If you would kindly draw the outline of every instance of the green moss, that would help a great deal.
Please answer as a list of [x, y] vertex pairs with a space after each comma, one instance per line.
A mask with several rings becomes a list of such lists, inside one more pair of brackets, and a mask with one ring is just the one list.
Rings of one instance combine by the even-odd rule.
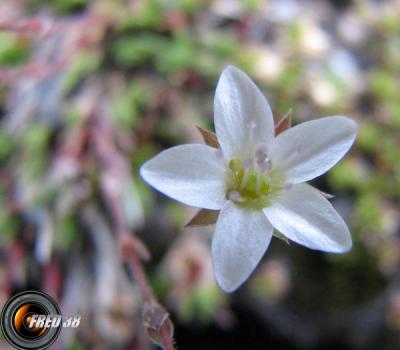
[[212, 285], [208, 286], [204, 286], [198, 287], [189, 292], [187, 297], [180, 303], [180, 313], [182, 318], [186, 320], [191, 320], [195, 319], [205, 323], [211, 322], [215, 314], [216, 309], [223, 301], [223, 297], [221, 293]]
[[75, 341], [74, 341], [68, 346], [68, 350], [84, 350], [85, 348], [84, 346], [80, 344], [76, 339]]
[[382, 210], [381, 206], [379, 202], [379, 197], [372, 193], [364, 192], [357, 197], [355, 205], [355, 215], [356, 223], [360, 230], [364, 230], [368, 232], [373, 232], [380, 233], [382, 229]]
[[164, 52], [166, 43], [164, 38], [156, 34], [151, 34], [144, 34], [128, 36], [123, 36], [117, 39], [113, 45], [113, 54], [117, 63], [124, 67], [133, 67], [145, 64], [154, 59], [157, 55], [159, 51]]
[[[276, 89], [284, 91], [286, 93], [291, 90], [298, 88], [302, 78], [303, 78], [304, 72], [303, 67], [300, 65], [302, 64], [294, 63], [286, 65], [278, 80], [274, 84]], [[290, 88], [288, 91], [288, 86]]]
[[[395, 176], [389, 175], [383, 173], [377, 172], [373, 172], [370, 176], [370, 180], [365, 190], [369, 192], [389, 196], [387, 197], [392, 197], [399, 196], [400, 192], [400, 188], [399, 184], [396, 180]], [[390, 170], [395, 170], [394, 168]]]
[[0, 32], [0, 65], [11, 66], [15, 66], [24, 62], [27, 58], [29, 54], [31, 47], [30, 41], [25, 38], [20, 37], [14, 33]]
[[300, 42], [302, 35], [302, 29], [300, 23], [295, 21], [288, 27], [287, 32], [288, 38], [294, 47], [297, 47]]
[[361, 189], [365, 184], [367, 179], [364, 169], [360, 168], [360, 164], [354, 159], [348, 158], [343, 159], [330, 170], [327, 175], [332, 186], [338, 189]]
[[393, 138], [388, 136], [382, 139], [380, 143], [380, 156], [383, 161], [390, 167], [393, 167], [398, 164], [400, 157], [400, 150], [398, 144], [398, 139], [396, 136]]
[[397, 129], [400, 130], [400, 101], [398, 97], [392, 101], [388, 102], [387, 105], [388, 113], [392, 126]]
[[23, 173], [25, 178], [31, 180], [39, 178], [42, 174], [48, 163], [48, 156], [50, 136], [51, 136], [50, 131], [46, 126], [39, 124], [35, 124], [25, 130], [22, 137], [19, 141], [23, 151], [22, 156], [23, 161], [21, 164], [21, 170]]
[[10, 154], [10, 152], [12, 148], [12, 140], [10, 136], [6, 133], [4, 131], [0, 131], [0, 161], [5, 160]]
[[248, 11], [253, 12], [261, 11], [263, 7], [263, 2], [259, 0], [244, 0], [243, 3], [244, 8]]
[[195, 68], [197, 66], [198, 58], [195, 45], [194, 45], [193, 41], [187, 33], [180, 33], [179, 35], [175, 35], [173, 39], [168, 41], [163, 49], [165, 51], [158, 51], [157, 60], [157, 66], [161, 73], [168, 74], [175, 73], [183, 69], [191, 68]]
[[120, 14], [122, 16], [121, 20], [118, 24], [117, 30], [143, 29], [153, 29], [159, 27], [161, 23], [162, 25], [164, 13], [164, 7], [160, 0], [143, 0], [135, 6], [135, 11], [127, 11]]
[[[143, 181], [139, 174], [135, 174], [135, 178], [136, 180], [135, 185], [136, 185], [135, 189], [138, 197], [143, 208], [146, 213], [150, 212], [154, 205], [155, 198], [154, 197], [154, 192], [148, 184]], [[146, 158], [146, 160], [150, 158], [150, 157]]]
[[150, 280], [150, 284], [153, 291], [156, 296], [156, 297], [161, 299], [165, 297], [172, 286], [171, 285], [172, 281], [167, 278], [163, 275], [157, 274], [158, 275], [153, 275]]
[[64, 79], [64, 88], [65, 92], [69, 92], [76, 88], [83, 79], [90, 74], [94, 73], [99, 67], [102, 60], [101, 54], [96, 51], [85, 51], [74, 58], [73, 62], [69, 67]]
[[357, 139], [357, 143], [360, 147], [369, 152], [375, 152], [378, 148], [382, 139], [382, 131], [376, 123], [367, 122], [359, 124], [359, 130]]
[[132, 155], [132, 164], [134, 168], [138, 168], [146, 161], [158, 153], [160, 150], [152, 144], [148, 143], [144, 145], [139, 145], [134, 151]]
[[132, 67], [147, 64], [159, 55], [166, 53], [166, 39], [159, 35], [150, 33], [142, 33], [134, 36], [123, 36], [117, 39], [113, 45], [112, 51], [115, 61], [123, 67]]
[[125, 128], [130, 128], [135, 129], [140, 118], [145, 112], [147, 106], [153, 95], [151, 86], [144, 81], [139, 80], [137, 81], [133, 81], [124, 89], [122, 93], [114, 96], [111, 104], [113, 117], [120, 127]]
[[[191, 15], [195, 15], [198, 10], [199, 10], [201, 6], [204, 1], [194, 0], [179, 0], [181, 1], [176, 1], [177, 5], [178, 5], [180, 10], [187, 14]], [[166, 1], [166, 3], [171, 3], [171, 1], [169, 0], [170, 1]]]
[[369, 76], [369, 87], [371, 92], [379, 99], [384, 101], [398, 96], [399, 87], [398, 83], [398, 79], [390, 71], [379, 69], [381, 70], [376, 70], [372, 72]]
[[376, 262], [376, 258], [369, 253], [366, 249], [356, 244], [353, 248], [350, 254], [342, 255], [335, 255], [327, 256], [331, 263], [330, 266], [328, 284], [326, 290], [329, 297], [329, 306], [335, 311], [340, 310], [344, 310], [353, 305], [362, 305], [379, 296], [386, 283], [384, 278], [379, 271]]
[[57, 13], [61, 14], [66, 13], [78, 11], [82, 10], [89, 4], [90, 0], [55, 0], [52, 4], [52, 5], [55, 9]]
[[81, 125], [85, 122], [85, 118], [81, 115], [79, 108], [76, 103], [71, 103], [66, 107], [65, 114], [65, 125], [70, 128]]
[[56, 244], [61, 248], [71, 248], [76, 242], [79, 236], [80, 227], [78, 222], [74, 216], [68, 216], [61, 219], [57, 226], [58, 230], [56, 237]]
[[384, 15], [383, 16], [379, 16], [379, 23], [382, 29], [388, 33], [390, 35], [395, 35], [399, 33], [400, 31], [400, 23], [398, 15], [395, 11], [385, 11]]
[[20, 220], [14, 215], [8, 211], [6, 205], [5, 207], [3, 202], [0, 208], [0, 245], [4, 246], [12, 242], [16, 237], [20, 229]]
[[173, 201], [170, 201], [167, 205], [166, 209], [168, 218], [175, 226], [180, 228], [184, 226], [187, 221], [187, 213], [185, 209], [183, 208], [181, 204]]
[[50, 131], [45, 125], [36, 124], [25, 130], [24, 135], [21, 141], [25, 149], [30, 152], [38, 153], [47, 149], [47, 147], [50, 137]]

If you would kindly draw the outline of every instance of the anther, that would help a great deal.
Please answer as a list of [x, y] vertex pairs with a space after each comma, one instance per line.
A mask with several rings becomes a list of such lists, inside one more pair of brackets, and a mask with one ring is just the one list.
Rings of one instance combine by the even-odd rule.
[[256, 155], [259, 154], [266, 155], [268, 151], [268, 149], [267, 145], [263, 144], [259, 146], [256, 151]]
[[232, 190], [234, 191], [229, 191], [228, 194], [228, 199], [229, 199], [236, 202], [241, 200], [241, 196], [239, 192]]
[[271, 170], [272, 166], [271, 162], [269, 160], [265, 160], [260, 164], [263, 171], [267, 172]]
[[267, 147], [264, 145], [257, 148], [257, 150], [255, 152], [255, 157], [257, 164], [261, 165], [265, 160], [267, 157]]
[[284, 189], [286, 190], [290, 190], [293, 186], [293, 184], [289, 182], [286, 182], [284, 185]]
[[216, 149], [215, 153], [218, 158], [223, 158], [224, 154], [223, 156], [223, 153], [221, 149]]

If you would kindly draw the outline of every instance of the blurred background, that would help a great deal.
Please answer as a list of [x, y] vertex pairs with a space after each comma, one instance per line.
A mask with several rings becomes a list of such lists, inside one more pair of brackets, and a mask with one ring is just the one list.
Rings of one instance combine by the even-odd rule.
[[[59, 302], [64, 315], [82, 315], [81, 327], [62, 331], [54, 349], [156, 349], [145, 335], [141, 313], [143, 304], [140, 290], [121, 253], [121, 231], [135, 237], [133, 246], [148, 260], [141, 262], [155, 295], [172, 316], [178, 349], [400, 349], [400, 1], [348, 0], [314, 1], [278, 0], [271, 1], [141, 0], [1, 0], [0, 5], [0, 123], [0, 307], [14, 293], [28, 289], [44, 290]], [[178, 144], [203, 142], [196, 125], [213, 130], [213, 96], [218, 76], [225, 65], [234, 64], [246, 71], [266, 94], [277, 118], [292, 108], [294, 124], [327, 115], [344, 114], [359, 122], [359, 136], [350, 153], [333, 169], [312, 183], [322, 191], [336, 195], [331, 201], [351, 228], [355, 247], [346, 255], [323, 254], [275, 239], [250, 280], [233, 295], [223, 295], [214, 282], [210, 259], [211, 227], [183, 228], [197, 210], [172, 201], [146, 185], [137, 174], [141, 163], [162, 150]], [[11, 349], [1, 338], [0, 349]]]

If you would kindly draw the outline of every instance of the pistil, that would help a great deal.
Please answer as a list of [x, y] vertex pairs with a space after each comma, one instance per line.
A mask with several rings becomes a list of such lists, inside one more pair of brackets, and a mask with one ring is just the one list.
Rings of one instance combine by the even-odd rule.
[[269, 204], [273, 190], [277, 189], [277, 182], [272, 181], [270, 170], [270, 163], [265, 158], [261, 165], [257, 162], [243, 162], [237, 159], [235, 159], [230, 161], [229, 166], [230, 172], [228, 178], [227, 195], [227, 199], [231, 200], [241, 206], [251, 209], [261, 209], [267, 207]]

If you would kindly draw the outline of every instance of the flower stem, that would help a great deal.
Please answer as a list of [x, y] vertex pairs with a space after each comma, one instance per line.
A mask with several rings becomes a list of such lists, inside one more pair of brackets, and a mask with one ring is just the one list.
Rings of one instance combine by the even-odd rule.
[[[105, 181], [103, 181], [102, 191], [113, 220], [118, 242], [122, 257], [126, 261], [139, 288], [144, 303], [143, 312], [143, 323], [148, 336], [165, 350], [175, 350], [173, 336], [173, 325], [168, 313], [157, 301], [151, 288], [148, 282], [141, 262], [141, 258], [148, 258], [147, 250], [143, 243], [129, 232], [124, 219], [122, 206], [118, 196], [118, 191], [115, 191], [112, 186], [107, 186]], [[94, 119], [92, 134], [92, 139], [99, 164], [103, 174], [111, 174], [117, 178], [125, 178], [129, 176], [129, 166], [126, 165], [124, 159], [120, 154], [114, 143], [113, 135], [104, 126], [102, 122], [102, 115], [95, 108], [93, 117]]]
[[163, 345], [164, 350], [175, 350], [174, 342], [166, 328], [162, 327], [161, 326], [160, 333], [159, 331], [160, 335], [161, 341]]
[[155, 301], [155, 299], [151, 289], [147, 281], [143, 268], [137, 255], [135, 254], [130, 254], [125, 258], [134, 277], [137, 284], [138, 284], [142, 297], [145, 302], [151, 302]]

